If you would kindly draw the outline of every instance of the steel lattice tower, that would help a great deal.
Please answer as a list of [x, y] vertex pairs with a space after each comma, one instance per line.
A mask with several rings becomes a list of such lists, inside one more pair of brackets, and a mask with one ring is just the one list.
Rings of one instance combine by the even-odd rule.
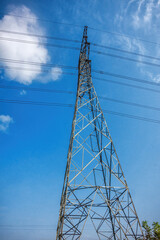
[[[76, 101], [69, 147], [67, 159], [67, 163], [62, 192], [56, 240], [65, 239], [73, 240], [78, 239], [111, 239], [118, 239], [122, 240], [127, 239], [143, 239], [143, 233], [123, 172], [110, 134], [92, 82], [91, 73], [91, 61], [89, 58], [90, 45], [87, 40], [87, 28], [85, 26], [82, 41], [79, 60], [78, 84]], [[86, 226], [88, 221], [90, 222], [90, 226]], [[89, 230], [92, 224], [93, 231]], [[88, 233], [85, 230], [87, 227]]]

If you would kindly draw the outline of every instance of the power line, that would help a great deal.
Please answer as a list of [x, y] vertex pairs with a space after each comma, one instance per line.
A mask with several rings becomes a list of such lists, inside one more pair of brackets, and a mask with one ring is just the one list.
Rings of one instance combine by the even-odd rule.
[[[0, 88], [3, 89], [4, 89], [21, 90], [41, 92], [53, 93], [64, 94], [76, 94], [76, 92], [72, 91], [63, 90], [55, 89], [39, 88], [32, 87], [28, 87], [24, 86], [25, 87], [17, 86], [12, 86], [4, 85], [0, 85]], [[117, 99], [101, 96], [98, 96], [98, 98], [103, 100], [110, 101], [123, 104], [129, 105], [142, 108], [158, 111], [160, 111], [160, 108], [158, 107], [150, 106], [136, 103], [127, 101], [124, 101]]]
[[118, 78], [125, 79], [131, 81], [136, 81], [136, 82], [148, 84], [156, 86], [160, 86], [160, 83], [153, 82], [137, 78], [129, 76], [119, 74], [107, 72], [106, 71], [96, 70], [92, 69], [94, 70], [91, 71], [99, 74], [112, 76]]
[[[105, 79], [103, 78], [93, 77], [91, 78], [99, 81], [103, 81], [109, 83], [117, 84], [122, 86], [134, 88], [142, 90], [149, 91], [157, 93], [160, 93], [160, 90], [149, 88], [139, 86], [131, 84], [119, 82], [114, 80]], [[39, 73], [39, 71], [42, 73], [49, 73], [49, 71], [48, 70], [40, 69], [42, 70], [36, 69], [25, 68], [17, 67], [11, 67], [5, 66], [7, 67], [1, 66], [0, 65], [0, 69], [1, 69], [5, 68], [10, 70], [11, 69], [22, 70], [29, 71], [33, 71]], [[76, 73], [68, 72], [63, 72], [60, 74], [65, 75], [70, 75], [74, 76], [78, 75]], [[59, 67], [59, 65], [56, 65], [56, 67]]]
[[18, 18], [22, 18], [34, 20], [37, 19], [35, 20], [46, 22], [57, 24], [64, 25], [72, 26], [82, 28], [84, 28], [84, 26], [76, 24], [62, 22], [50, 20], [48, 19], [34, 18], [22, 16], [13, 14], [8, 14], [10, 13], [5, 14], [1, 12], [0, 11], [0, 15], [4, 15], [13, 16]]
[[30, 87], [26, 86], [28, 87], [24, 86], [23, 87], [19, 86], [12, 86], [4, 85], [0, 85], [0, 88], [3, 89], [3, 88], [6, 89], [20, 90], [24, 90], [29, 91], [27, 90], [32, 91], [40, 92], [55, 93], [64, 93], [71, 94], [75, 94], [75, 93], [74, 91], [60, 90], [54, 89], [40, 88]]
[[149, 109], [157, 111], [160, 111], [160, 108], [158, 107], [156, 107], [145, 105], [132, 102], [126, 101], [121, 100], [107, 97], [99, 96], [99, 98], [105, 100], [114, 102], [123, 104], [128, 105], [134, 106], [137, 107]]
[[63, 48], [75, 50], [80, 50], [80, 48], [76, 47], [67, 46], [54, 44], [53, 43], [49, 43], [34, 41], [25, 40], [19, 39], [15, 39], [3, 37], [0, 37], [0, 40], [2, 40], [14, 42], [24, 43], [33, 44], [45, 45], [47, 46], [54, 47]]
[[73, 104], [57, 103], [51, 102], [47, 102], [27, 101], [23, 100], [25, 101], [20, 100], [16, 100], [12, 99], [13, 100], [9, 99], [0, 99], [0, 102], [7, 103], [23, 104], [37, 105], [42, 106], [48, 106], [63, 107], [72, 107], [73, 109], [74, 105]]
[[[4, 66], [6, 67], [2, 66], [0, 66], [0, 69], [5, 69], [5, 68], [10, 70], [13, 69], [23, 71], [28, 71], [35, 72], [40, 73], [38, 72], [43, 73], [48, 73], [51, 71], [47, 70], [43, 69], [44, 70], [40, 69], [35, 69], [29, 68], [15, 67]], [[77, 75], [75, 73], [67, 72], [62, 72], [62, 73], [60, 71], [56, 71], [56, 73], [60, 73], [63, 75], [63, 74], [70, 75]], [[54, 66], [57, 67], [59, 67], [59, 65]], [[61, 68], [63, 68], [62, 66]]]
[[17, 225], [11, 224], [0, 224], [0, 227], [52, 227], [55, 225], [51, 224], [21, 224], [23, 225], [15, 224]]
[[[92, 77], [92, 79], [105, 82], [113, 84], [117, 84], [122, 86], [129, 87], [141, 90], [149, 91], [157, 93], [160, 93], [160, 90], [149, 88], [143, 87], [136, 85], [125, 83], [119, 82], [114, 80], [104, 79], [105, 78]], [[12, 69], [12, 68], [17, 70], [21, 70], [32, 71], [31, 69], [22, 68], [6, 67], [8, 69]], [[68, 72], [63, 72], [60, 74], [65, 75], [70, 75], [74, 76], [78, 75], [76, 73]], [[43, 72], [45, 73], [49, 73], [49, 71], [45, 70], [41, 70], [42, 74]], [[4, 67], [5, 66], [0, 66], [0, 69], [3, 69]], [[34, 70], [37, 72], [39, 72], [38, 68], [37, 70], [33, 69]]]
[[73, 39], [64, 38], [49, 36], [42, 35], [30, 33], [19, 32], [6, 30], [0, 29], [0, 32], [12, 34], [17, 35], [28, 36], [42, 38], [54, 40], [66, 41], [70, 42], [81, 43], [81, 41]]
[[[7, 41], [23, 43], [34, 44], [38, 44], [43, 45], [45, 44], [46, 46], [53, 47], [69, 49], [78, 51], [81, 49], [77, 47], [76, 47], [61, 45], [57, 45], [57, 44], [41, 42], [31, 41], [19, 39], [8, 38], [4, 37], [0, 37], [0, 40], [4, 40]], [[101, 55], [117, 58], [124, 60], [130, 61], [132, 62], [136, 62], [152, 66], [159, 67], [160, 67], [160, 64], [149, 62], [141, 60], [139, 60], [123, 56], [113, 54], [109, 53], [105, 53], [100, 51], [91, 50], [89, 51], [100, 55]], [[148, 55], [147, 57], [149, 57]], [[158, 60], [160, 60], [159, 58]]]
[[[118, 78], [125, 79], [131, 81], [137, 81], [135, 82], [143, 83], [156, 86], [160, 86], [160, 83], [148, 81], [146, 80], [133, 77], [119, 74], [113, 73], [108, 72], [100, 70], [94, 70], [94, 69], [91, 71], [102, 75], [107, 75], [112, 76]], [[47, 67], [59, 67], [69, 69], [73, 69], [77, 70], [78, 68], [74, 66], [59, 65], [53, 64], [47, 64], [35, 62], [24, 61], [11, 59], [1, 58], [0, 59], [2, 61], [14, 63], [24, 64], [31, 65], [35, 65]], [[18, 70], [36, 71], [40, 72], [39, 71], [39, 69], [32, 69], [15, 67], [4, 66], [0, 66], [0, 68], [6, 68], [10, 69], [14, 68]]]
[[[56, 40], [65, 41], [70, 42], [81, 43], [81, 41], [72, 39], [64, 38], [49, 36], [35, 34], [31, 33], [17, 32], [13, 31], [5, 30], [0, 29], [0, 32], [12, 34], [16, 35], [29, 36], [41, 38]], [[99, 44], [90, 42], [90, 44], [96, 47], [99, 47], [111, 50], [120, 52], [130, 54], [137, 56], [148, 58], [154, 60], [160, 60], [160, 58], [151, 56], [149, 55], [147, 55], [135, 52], [122, 49], [117, 48]]]
[[160, 124], [160, 120], [152, 119], [139, 116], [129, 114], [117, 112], [108, 110], [102, 110], [105, 112], [110, 114], [119, 116], [129, 118], [143, 121], [148, 122], [157, 123], [155, 124]]
[[141, 60], [139, 60], [123, 56], [113, 54], [109, 53], [105, 53], [100, 51], [91, 50], [91, 52], [102, 55], [111, 57], [118, 58], [124, 60], [135, 62], [136, 62], [152, 66], [159, 67], [160, 67], [160, 64], [149, 62]]
[[[30, 101], [26, 101], [11, 99], [0, 99], [0, 102], [7, 103], [21, 104], [28, 105], [26, 104], [33, 105], [44, 106], [61, 107], [68, 107], [72, 108], [75, 106], [72, 104], [57, 103], [53, 102], [44, 102]], [[156, 124], [160, 124], [160, 120], [153, 119], [139, 116], [123, 113], [119, 112], [111, 111], [107, 109], [103, 110], [103, 111], [110, 114], [119, 116], [123, 117], [130, 118], [143, 121], [148, 122], [154, 123]]]
[[104, 45], [93, 43], [92, 42], [90, 43], [94, 46], [103, 48], [111, 50], [120, 52], [130, 54], [137, 56], [148, 58], [154, 60], [158, 60], [159, 62], [160, 58], [151, 56], [149, 55], [147, 55], [135, 52], [122, 49], [108, 46], [109, 45]]
[[155, 89], [148, 88], [135, 85], [126, 83], [124, 83], [113, 80], [106, 79], [102, 78], [93, 77], [91, 78], [99, 81], [103, 81], [109, 83], [117, 84], [123, 86], [134, 88], [142, 90], [149, 91], [157, 93], [160, 93], [160, 91]]
[[[59, 67], [67, 69], [73, 69], [77, 70], [78, 68], [79, 67], [69, 66], [63, 65], [50, 63], [50, 64], [38, 62], [34, 62], [21, 60], [17, 60], [6, 58], [0, 58], [0, 61], [4, 62], [15, 63], [22, 64], [26, 65], [24, 64], [28, 65], [41, 66], [52, 68], [53, 67]], [[0, 66], [0, 67], [4, 67], [5, 66]], [[31, 70], [33, 70], [32, 68]]]
[[[88, 29], [100, 32], [106, 33], [108, 34], [120, 36], [130, 38], [128, 39], [133, 39], [144, 42], [156, 45], [160, 45], [160, 43], [158, 43], [153, 41], [145, 40], [147, 39], [137, 38], [137, 37], [126, 34], [124, 34], [116, 32], [109, 31], [96, 28], [88, 26]], [[84, 26], [77, 24], [63, 22], [55, 21], [47, 19], [35, 18], [31, 18], [23, 16], [15, 15], [16, 14], [11, 14], [7, 13], [7, 14], [0, 12], [0, 15], [5, 15], [12, 16], [18, 18], [33, 19], [33, 20], [37, 19], [36, 20], [45, 22], [57, 24], [76, 27], [81, 28], [85, 27]]]
[[51, 229], [47, 228], [48, 229], [42, 228], [10, 228], [4, 227], [6, 228], [0, 228], [0, 232], [2, 229], [4, 231], [5, 230], [9, 231], [7, 230], [12, 231], [14, 231], [21, 230], [19, 231], [24, 230], [30, 231], [33, 230], [35, 231], [36, 230], [43, 230], [47, 231], [45, 230], [49, 231], [53, 231], [57, 229], [49, 228]]
[[116, 32], [113, 32], [105, 30], [95, 28], [91, 27], [88, 26], [88, 28], [92, 30], [101, 32], [113, 35], [115, 35], [130, 38], [128, 39], [133, 39], [144, 42], [156, 45], [159, 45], [160, 47], [160, 43], [154, 42], [155, 41], [150, 41], [145, 39], [139, 38], [129, 35]]

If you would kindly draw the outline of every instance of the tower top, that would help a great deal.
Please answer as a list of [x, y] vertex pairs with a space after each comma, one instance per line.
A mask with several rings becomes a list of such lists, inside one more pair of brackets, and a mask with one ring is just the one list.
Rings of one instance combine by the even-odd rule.
[[85, 55], [86, 60], [89, 60], [90, 44], [88, 41], [88, 37], [87, 34], [88, 26], [84, 26], [84, 28], [82, 40], [80, 54], [80, 58]]

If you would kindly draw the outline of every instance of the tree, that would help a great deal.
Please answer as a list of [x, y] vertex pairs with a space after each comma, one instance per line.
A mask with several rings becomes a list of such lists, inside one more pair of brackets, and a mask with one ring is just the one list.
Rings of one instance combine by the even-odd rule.
[[144, 231], [145, 239], [148, 240], [160, 240], [160, 224], [157, 222], [153, 222], [152, 227], [149, 226], [147, 222], [148, 221], [143, 221], [142, 224], [143, 229], [144, 227]]

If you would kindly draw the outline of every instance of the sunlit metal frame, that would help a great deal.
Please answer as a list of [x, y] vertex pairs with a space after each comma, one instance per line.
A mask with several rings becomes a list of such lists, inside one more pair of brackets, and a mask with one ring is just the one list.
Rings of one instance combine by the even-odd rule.
[[77, 94], [71, 133], [67, 162], [61, 199], [58, 225], [57, 230], [56, 240], [65, 239], [73, 240], [81, 238], [88, 218], [90, 218], [95, 230], [96, 239], [143, 239], [143, 233], [125, 178], [111, 137], [92, 82], [91, 73], [91, 62], [89, 58], [90, 45], [87, 40], [87, 28], [85, 26], [82, 41], [79, 60], [79, 65]]

